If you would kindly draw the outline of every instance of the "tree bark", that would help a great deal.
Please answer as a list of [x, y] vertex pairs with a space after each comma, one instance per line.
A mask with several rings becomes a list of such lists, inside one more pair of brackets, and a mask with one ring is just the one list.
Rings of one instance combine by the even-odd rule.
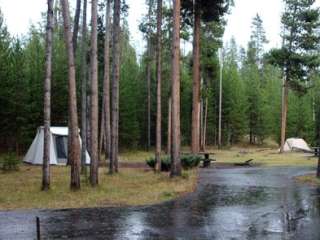
[[[147, 150], [149, 151], [151, 147], [151, 66], [150, 59], [148, 59], [147, 70]], [[148, 56], [150, 56], [149, 54], [148, 52]], [[148, 51], [149, 53], [149, 50]]]
[[81, 130], [82, 138], [81, 159], [81, 173], [85, 175], [86, 177], [87, 173], [86, 162], [87, 140], [87, 116], [86, 118], [87, 112], [87, 66], [88, 68], [87, 61], [87, 7], [87, 0], [84, 0], [83, 5], [83, 16], [82, 25], [81, 54], [81, 75], [82, 85], [81, 89], [82, 93], [81, 118]]
[[201, 99], [199, 104], [200, 106], [200, 145], [199, 150], [202, 151], [203, 151], [203, 138], [204, 122], [204, 104], [203, 99]]
[[[286, 135], [287, 116], [288, 108], [288, 100], [289, 88], [290, 74], [289, 76], [290, 70], [290, 64], [286, 63], [284, 69], [283, 81], [282, 96], [282, 101], [281, 122], [281, 126], [280, 147], [280, 153], [284, 153], [284, 147]], [[289, 48], [288, 51], [291, 55], [292, 53], [293, 41], [293, 37], [294, 27], [291, 27], [290, 32]], [[295, 5], [294, 10], [294, 16], [297, 10], [297, 5]], [[285, 38], [283, 38], [283, 46], [285, 43]]]
[[103, 146], [105, 139], [105, 120], [104, 111], [105, 107], [104, 106], [104, 101], [102, 96], [102, 105], [100, 126], [99, 135], [100, 133], [99, 138], [99, 142], [98, 140], [99, 145], [98, 150], [99, 148], [99, 155], [98, 153], [99, 158], [99, 162], [101, 161], [101, 157], [104, 146]]
[[53, 29], [53, 0], [47, 0], [48, 7], [47, 18], [46, 41], [46, 76], [44, 82], [44, 137], [43, 158], [42, 181], [42, 191], [46, 191], [50, 189], [50, 133], [51, 111], [51, 90], [52, 68], [52, 51]]
[[320, 178], [320, 154], [318, 153], [319, 154], [318, 157], [317, 169], [317, 173], [316, 174], [317, 178]]
[[77, 0], [76, 7], [75, 15], [74, 20], [74, 25], [73, 34], [72, 38], [74, 51], [74, 55], [76, 55], [76, 52], [78, 40], [79, 24], [80, 18], [81, 4], [81, 0]]
[[168, 101], [168, 121], [167, 138], [167, 154], [170, 155], [171, 153], [171, 131], [172, 115], [172, 110], [171, 105], [172, 107], [172, 103], [171, 96]]
[[86, 117], [87, 121], [86, 133], [87, 139], [87, 150], [90, 156], [91, 156], [91, 91], [90, 93], [91, 85], [91, 79], [92, 75], [88, 73], [92, 70], [89, 70], [91, 67], [91, 61], [89, 55], [90, 55], [90, 51], [88, 51], [88, 57], [87, 55], [88, 60], [88, 71], [87, 75], [88, 79], [87, 84], [87, 101], [86, 99], [87, 105]]
[[[105, 25], [106, 25], [105, 39], [104, 64], [104, 77], [103, 98], [103, 103], [104, 108], [102, 112], [103, 114], [104, 123], [105, 139], [105, 159], [110, 159], [110, 145], [111, 141], [110, 126], [110, 30], [111, 26], [110, 21], [111, 0], [107, 0]], [[112, 167], [112, 166], [109, 161], [109, 172]]]
[[148, 18], [149, 24], [148, 31], [147, 58], [148, 58], [147, 61], [147, 149], [149, 152], [151, 145], [151, 67], [152, 61], [151, 44], [151, 23], [152, 5], [153, 1], [151, 0], [149, 0], [149, 5]]
[[69, 104], [69, 133], [68, 138], [70, 138], [70, 144], [68, 150], [68, 154], [69, 160], [71, 164], [71, 182], [70, 187], [74, 190], [80, 189], [80, 149], [79, 134], [77, 112], [77, 107], [76, 84], [75, 68], [74, 57], [71, 28], [69, 10], [69, 5], [68, 0], [61, 0], [62, 11], [63, 15], [64, 23], [64, 33], [67, 53], [68, 61], [68, 70]]
[[223, 92], [223, 84], [222, 80], [223, 74], [223, 62], [222, 53], [221, 51], [220, 60], [220, 71], [219, 88], [219, 111], [218, 128], [218, 148], [221, 149], [222, 145], [222, 110]]
[[203, 125], [202, 138], [202, 142], [201, 149], [204, 153], [206, 150], [206, 143], [207, 127], [208, 110], [208, 97], [205, 98], [204, 109], [204, 114]]
[[97, 0], [92, 0], [91, 17], [91, 24], [92, 28], [91, 33], [91, 106], [90, 110], [91, 126], [91, 155], [90, 176], [90, 183], [94, 188], [98, 183], [98, 167], [99, 163], [98, 152], [98, 71], [97, 48]]
[[112, 65], [112, 88], [111, 97], [112, 101], [111, 130], [111, 148], [110, 161], [113, 166], [110, 170], [110, 175], [114, 172], [118, 173], [118, 139], [119, 117], [119, 91], [120, 69], [120, 18], [121, 0], [115, 0], [114, 3], [113, 29], [113, 45], [112, 60], [113, 58]]
[[199, 0], [196, 0], [194, 4], [194, 29], [193, 52], [193, 97], [192, 120], [192, 135], [191, 150], [193, 154], [199, 152], [200, 132], [200, 111], [199, 107], [200, 97], [200, 29], [201, 25], [200, 24], [201, 20], [200, 5]]
[[162, 25], [162, 0], [158, 0], [157, 5], [157, 52], [156, 50], [157, 56], [156, 55], [157, 67], [157, 111], [156, 132], [156, 165], [155, 169], [157, 173], [161, 171], [161, 142], [162, 138], [161, 131], [161, 121], [162, 117], [161, 104], [161, 92], [162, 70], [162, 65], [161, 56], [162, 44], [161, 39], [162, 41], [162, 29], [161, 31]]
[[[315, 98], [314, 101], [314, 120], [316, 128], [316, 139], [317, 139], [316, 143], [317, 145], [315, 146], [320, 146], [320, 111], [319, 96], [317, 96], [317, 101]], [[317, 171], [316, 175], [319, 179], [320, 177], [320, 155], [318, 151], [318, 158]]]
[[180, 12], [181, 4], [180, 0], [174, 0], [173, 13], [173, 37], [172, 42], [173, 40], [172, 47], [172, 80], [171, 84], [172, 102], [172, 136], [171, 159], [171, 169], [170, 176], [173, 177], [177, 176], [181, 176], [181, 170], [180, 147], [181, 143], [180, 134]]
[[283, 84], [282, 101], [282, 105], [281, 124], [281, 142], [280, 153], [283, 153], [284, 151], [284, 147], [286, 135], [287, 114], [288, 108], [288, 98], [289, 88], [288, 83], [286, 79], [286, 76], [284, 76], [283, 80]]

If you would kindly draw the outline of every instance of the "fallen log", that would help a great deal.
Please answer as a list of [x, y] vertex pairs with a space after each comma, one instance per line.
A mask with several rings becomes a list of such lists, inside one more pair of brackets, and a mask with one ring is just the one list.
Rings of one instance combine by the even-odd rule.
[[236, 163], [233, 165], [238, 166], [252, 166], [251, 163], [253, 160], [254, 159], [250, 159], [246, 161], [241, 163]]

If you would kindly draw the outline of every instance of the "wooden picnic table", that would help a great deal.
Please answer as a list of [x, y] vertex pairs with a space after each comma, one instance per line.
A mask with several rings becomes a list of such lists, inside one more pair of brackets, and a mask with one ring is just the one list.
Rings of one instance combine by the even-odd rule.
[[320, 155], [320, 147], [312, 147], [313, 151], [314, 151], [314, 155], [319, 157]]

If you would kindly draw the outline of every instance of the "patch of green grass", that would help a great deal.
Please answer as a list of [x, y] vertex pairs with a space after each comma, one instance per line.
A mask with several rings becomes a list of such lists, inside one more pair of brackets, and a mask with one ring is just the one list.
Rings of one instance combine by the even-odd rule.
[[41, 176], [41, 167], [31, 166], [22, 166], [19, 172], [13, 172], [4, 174], [0, 174], [0, 210], [43, 208], [57, 209], [67, 208], [101, 207], [105, 206], [142, 205], [157, 203], [175, 198], [175, 197], [194, 190], [196, 185], [197, 177], [197, 170], [188, 171], [189, 178], [178, 178], [170, 179], [167, 173], [157, 174], [151, 171], [147, 171], [136, 169], [121, 169], [119, 174], [111, 176], [106, 173], [105, 169], [100, 169], [100, 183], [98, 187], [93, 188], [82, 178], [82, 190], [75, 192], [69, 191], [69, 184], [70, 168], [66, 167], [51, 167], [52, 176], [51, 189], [49, 192], [40, 192]]
[[1, 155], [0, 158], [0, 169], [4, 172], [17, 171], [19, 170], [19, 166], [21, 163], [20, 159], [17, 157], [15, 153], [9, 152], [9, 153]]
[[317, 162], [317, 158], [313, 157], [309, 154], [301, 153], [287, 153], [279, 154], [278, 149], [272, 148], [264, 148], [254, 147], [235, 147], [228, 149], [219, 150], [215, 149], [208, 149], [207, 151], [211, 152], [215, 152], [214, 156], [217, 160], [217, 162], [228, 163], [234, 163], [243, 162], [250, 159], [253, 159], [253, 164], [258, 164], [264, 166], [274, 167], [279, 166], [316, 166]]
[[121, 152], [119, 157], [120, 159], [120, 161], [129, 162], [145, 162], [146, 159], [150, 159], [150, 158], [155, 156], [155, 152], [153, 151], [145, 151], [139, 150], [141, 151], [129, 151]]
[[162, 195], [162, 197], [168, 200], [169, 200], [175, 197], [175, 193], [171, 192], [163, 192]]

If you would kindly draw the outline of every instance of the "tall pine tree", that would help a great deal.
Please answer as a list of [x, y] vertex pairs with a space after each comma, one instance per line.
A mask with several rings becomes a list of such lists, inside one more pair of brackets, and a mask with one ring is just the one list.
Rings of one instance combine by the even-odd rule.
[[271, 51], [271, 61], [279, 66], [283, 69], [283, 89], [282, 106], [281, 129], [281, 153], [283, 150], [286, 134], [289, 88], [300, 93], [305, 93], [307, 89], [305, 83], [309, 81], [312, 70], [319, 66], [319, 56], [314, 52], [317, 50], [320, 37], [316, 31], [320, 27], [319, 16], [319, 8], [314, 7], [315, 0], [285, 0], [285, 11], [282, 16], [283, 34], [283, 44], [282, 48]]

